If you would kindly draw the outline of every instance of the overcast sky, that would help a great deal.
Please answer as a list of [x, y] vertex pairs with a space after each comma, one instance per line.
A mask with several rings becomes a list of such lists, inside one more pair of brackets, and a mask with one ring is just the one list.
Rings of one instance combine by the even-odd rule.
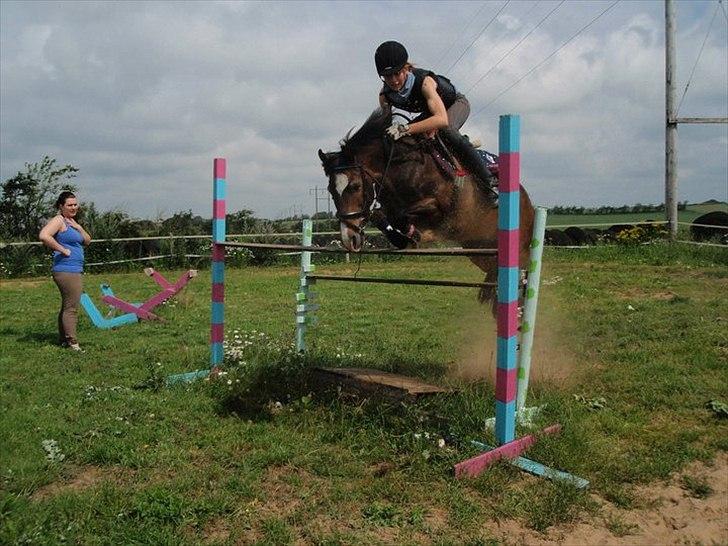
[[[447, 75], [471, 101], [472, 115], [462, 131], [482, 139], [485, 148], [496, 152], [498, 114], [522, 114], [522, 174], [535, 202], [543, 205], [660, 203], [664, 198], [664, 4], [662, 0], [621, 2], [508, 92], [503, 92], [609, 6], [611, 2], [567, 0], [498, 65], [494, 65], [560, 2], [514, 0], [486, 27], [507, 0], [456, 2], [212, 2], [53, 2], [0, 0], [0, 176], [3, 181], [47, 154], [81, 169], [77, 181], [81, 201], [94, 201], [102, 210], [120, 208], [137, 217], [154, 218], [189, 209], [210, 217], [212, 158], [228, 159], [228, 211], [250, 208], [261, 217], [280, 217], [298, 209], [313, 213], [314, 199], [308, 189], [326, 186], [316, 149], [333, 150], [350, 128], [361, 123], [376, 105], [379, 85], [372, 57], [378, 43], [395, 38], [406, 45], [415, 64]], [[717, 6], [717, 13], [679, 115], [728, 117], [728, 8], [712, 1], [678, 2], [677, 79], [681, 96]], [[681, 125], [679, 129], [679, 199], [694, 202], [712, 198], [728, 200], [728, 125]]]

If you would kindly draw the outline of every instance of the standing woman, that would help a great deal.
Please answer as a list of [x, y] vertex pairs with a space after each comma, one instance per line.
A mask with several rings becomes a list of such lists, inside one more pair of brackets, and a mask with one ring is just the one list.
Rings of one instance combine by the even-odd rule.
[[82, 291], [82, 275], [84, 260], [84, 247], [90, 245], [91, 237], [75, 220], [79, 208], [76, 196], [71, 191], [62, 191], [56, 202], [60, 214], [52, 218], [40, 232], [39, 239], [48, 247], [54, 251], [53, 256], [52, 277], [60, 291], [62, 300], [58, 320], [59, 341], [61, 345], [76, 351], [81, 351], [76, 334], [78, 315], [78, 308]]

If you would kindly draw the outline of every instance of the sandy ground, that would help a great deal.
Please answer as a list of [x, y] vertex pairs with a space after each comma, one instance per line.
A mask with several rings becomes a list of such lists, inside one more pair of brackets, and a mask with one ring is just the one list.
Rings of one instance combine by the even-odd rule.
[[[728, 545], [728, 453], [721, 453], [711, 466], [700, 463], [693, 463], [666, 483], [641, 487], [636, 490], [641, 498], [652, 499], [653, 508], [632, 510], [621, 510], [595, 497], [602, 506], [601, 514], [597, 518], [574, 525], [550, 528], [544, 535], [526, 529], [514, 521], [504, 522], [494, 534], [505, 544], [534, 546], [559, 545], [585, 546], [590, 545], [608, 546], [615, 545], [655, 546], [668, 545]], [[681, 485], [682, 476], [704, 478], [714, 491], [706, 499], [694, 498]]]

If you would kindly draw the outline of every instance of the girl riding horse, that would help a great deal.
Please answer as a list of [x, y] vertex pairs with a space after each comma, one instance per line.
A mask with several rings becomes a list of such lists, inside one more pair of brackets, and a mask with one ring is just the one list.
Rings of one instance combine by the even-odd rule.
[[[431, 71], [415, 67], [410, 63], [407, 50], [400, 42], [388, 41], [381, 44], [375, 52], [375, 65], [383, 84], [379, 94], [379, 103], [383, 109], [392, 107], [418, 115], [414, 120], [407, 124], [393, 123], [386, 131], [395, 141], [406, 135], [424, 134], [427, 138], [433, 138], [438, 130], [442, 138], [453, 150], [469, 171], [486, 185], [490, 187], [493, 176], [483, 163], [477, 152], [468, 139], [459, 134], [459, 130], [467, 119], [470, 112], [469, 102], [463, 94], [459, 93], [449, 79]], [[388, 222], [381, 222], [378, 226], [396, 247], [403, 248], [412, 242], [412, 226], [403, 225], [402, 219], [393, 219], [394, 226], [390, 226]]]

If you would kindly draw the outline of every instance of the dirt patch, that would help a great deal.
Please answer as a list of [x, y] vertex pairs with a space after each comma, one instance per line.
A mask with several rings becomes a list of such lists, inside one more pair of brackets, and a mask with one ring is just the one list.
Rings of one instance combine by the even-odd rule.
[[52, 282], [50, 277], [42, 279], [19, 280], [11, 279], [3, 279], [0, 282], [0, 286], [7, 289], [16, 289], [35, 288], [46, 285], [46, 284], [50, 285]]
[[[570, 384], [578, 367], [578, 361], [561, 340], [565, 334], [562, 332], [564, 321], [556, 316], [557, 311], [552, 306], [540, 305], [535, 327], [530, 380], [530, 386], [539, 385], [553, 387], [561, 387]], [[473, 328], [470, 337], [472, 342], [463, 348], [458, 360], [451, 370], [451, 375], [455, 380], [474, 381], [486, 380], [493, 385], [495, 381], [496, 359], [496, 322], [490, 315], [485, 321], [479, 320], [477, 328]]]
[[207, 523], [203, 530], [201, 539], [203, 544], [220, 543], [227, 541], [230, 536], [230, 531], [229, 524], [224, 519], [220, 518]]
[[74, 470], [70, 473], [70, 477], [60, 482], [55, 482], [44, 486], [35, 491], [31, 497], [32, 500], [37, 501], [45, 500], [66, 492], [74, 492], [83, 491], [89, 488], [94, 487], [103, 482], [109, 482], [119, 483], [125, 476], [123, 475], [131, 473], [128, 469], [114, 468], [105, 468], [94, 466], [86, 466]]
[[265, 477], [261, 479], [266, 496], [265, 500], [261, 501], [259, 512], [268, 516], [273, 516], [283, 518], [288, 517], [295, 513], [301, 506], [305, 497], [319, 491], [322, 484], [321, 480], [316, 478], [305, 470], [288, 465], [279, 467], [271, 467], [266, 470]]
[[667, 301], [671, 301], [681, 296], [670, 291], [658, 291], [654, 292], [646, 291], [638, 288], [634, 288], [629, 290], [615, 293], [615, 296], [620, 299], [630, 301], [648, 300]]
[[[691, 464], [682, 472], [673, 476], [668, 482], [639, 487], [636, 492], [654, 508], [623, 510], [594, 497], [603, 506], [601, 515], [592, 521], [586, 521], [575, 525], [551, 528], [544, 535], [525, 529], [518, 523], [509, 521], [500, 526], [496, 534], [505, 544], [537, 546], [559, 545], [642, 546], [695, 544], [699, 545], [728, 544], [728, 453], [720, 453], [712, 465], [697, 462]], [[706, 498], [696, 498], [682, 486], [685, 477], [697, 479], [710, 485], [712, 492]]]

